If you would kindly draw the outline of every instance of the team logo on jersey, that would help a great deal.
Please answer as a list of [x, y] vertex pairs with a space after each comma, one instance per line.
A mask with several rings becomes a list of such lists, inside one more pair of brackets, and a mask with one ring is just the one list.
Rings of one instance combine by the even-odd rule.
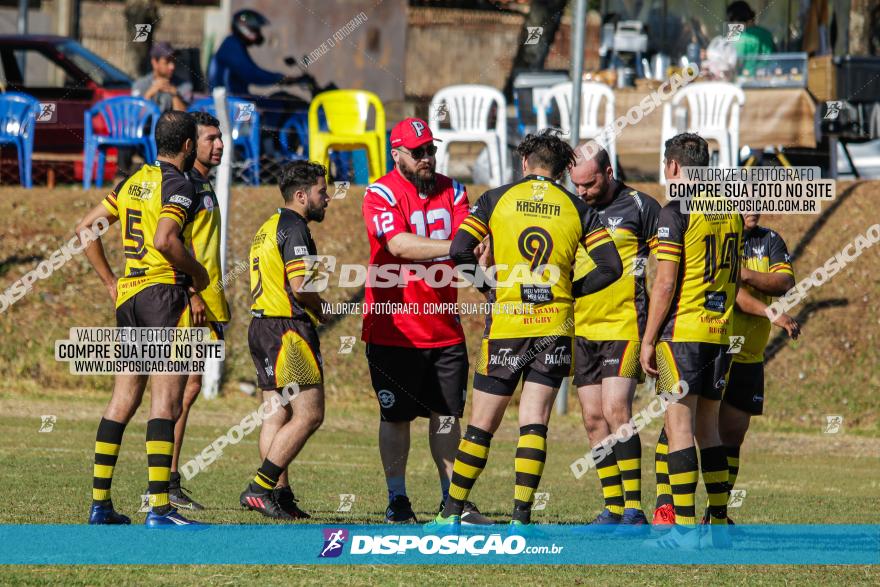
[[425, 128], [424, 124], [420, 121], [416, 120], [412, 120], [411, 123], [414, 131], [419, 138], [423, 135]]
[[608, 217], [607, 220], [609, 230], [613, 233], [621, 223], [624, 219], [621, 217]]
[[324, 539], [323, 546], [318, 558], [332, 558], [339, 557], [343, 551], [343, 547], [349, 536], [349, 531], [345, 529], [323, 529]]
[[208, 195], [206, 195], [203, 200], [203, 204], [205, 209], [210, 212], [211, 211], [213, 211], [214, 207], [214, 201], [212, 197]]
[[753, 253], [754, 256], [759, 257], [764, 257], [765, 247], [763, 245], [759, 247], [752, 247]]
[[546, 366], [554, 366], [571, 365], [571, 354], [567, 346], [556, 346], [552, 352], [546, 353], [544, 359]]
[[389, 390], [383, 390], [378, 391], [377, 395], [381, 406], [386, 409], [391, 408], [395, 404], [396, 400], [394, 393]]
[[543, 201], [549, 186], [549, 184], [545, 182], [532, 182], [532, 201]]

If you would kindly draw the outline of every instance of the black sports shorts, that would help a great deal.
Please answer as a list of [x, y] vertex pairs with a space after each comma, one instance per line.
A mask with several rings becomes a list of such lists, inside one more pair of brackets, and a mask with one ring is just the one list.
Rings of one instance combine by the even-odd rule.
[[659, 373], [656, 388], [657, 393], [677, 393], [678, 382], [685, 381], [687, 393], [712, 400], [720, 400], [725, 389], [733, 355], [728, 353], [728, 345], [702, 342], [679, 342], [661, 341], [656, 344], [656, 360]]
[[139, 292], [127, 300], [116, 309], [117, 326], [121, 328], [162, 328], [187, 327], [191, 326], [191, 316], [188, 293], [183, 286], [167, 284], [155, 284]]
[[264, 390], [277, 390], [289, 384], [296, 384], [300, 386], [315, 386], [323, 383], [323, 365], [318, 334], [310, 320], [294, 318], [254, 317], [251, 322], [248, 333], [248, 341], [250, 352], [256, 368], [259, 387]]
[[734, 362], [731, 367], [727, 389], [724, 396], [723, 401], [752, 415], [762, 415], [764, 407], [764, 362], [750, 363], [742, 363]]
[[509, 396], [513, 395], [520, 381], [529, 381], [556, 388], [560, 386], [563, 379], [571, 374], [572, 364], [572, 337], [565, 336], [557, 337], [546, 336], [503, 339], [482, 339], [480, 353], [474, 377], [474, 388], [491, 394]]
[[467, 351], [464, 343], [444, 347], [430, 348], [418, 348], [390, 346], [367, 343], [366, 356], [369, 366], [372, 385], [380, 406], [381, 421], [398, 422], [411, 421], [418, 417], [429, 417], [432, 412], [442, 415], [459, 418], [463, 416], [467, 390], [467, 378], [469, 366]]
[[603, 379], [613, 377], [633, 378], [643, 380], [643, 374], [639, 363], [640, 341], [592, 341], [582, 337], [575, 337], [575, 362], [573, 383], [576, 387], [601, 384]]

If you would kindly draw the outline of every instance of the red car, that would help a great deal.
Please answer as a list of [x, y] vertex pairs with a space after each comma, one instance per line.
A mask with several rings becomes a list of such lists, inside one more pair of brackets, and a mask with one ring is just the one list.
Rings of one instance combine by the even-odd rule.
[[[48, 35], [0, 35], [0, 90], [26, 93], [40, 101], [43, 106], [43, 121], [38, 121], [35, 133], [34, 153], [71, 154], [71, 161], [82, 156], [84, 137], [84, 112], [99, 100], [119, 95], [131, 95], [132, 79], [123, 72], [70, 38]], [[81, 163], [77, 163], [75, 175], [81, 177]], [[100, 133], [102, 120], [96, 120], [96, 131]], [[36, 157], [35, 166], [40, 158]]]

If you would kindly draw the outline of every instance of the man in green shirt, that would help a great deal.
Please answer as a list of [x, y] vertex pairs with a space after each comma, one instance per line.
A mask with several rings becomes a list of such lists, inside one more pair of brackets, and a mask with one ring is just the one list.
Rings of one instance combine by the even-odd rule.
[[755, 60], [748, 58], [755, 55], [768, 54], [776, 51], [771, 32], [765, 28], [755, 25], [754, 20], [756, 15], [748, 3], [743, 0], [736, 0], [727, 7], [727, 18], [730, 24], [742, 24], [746, 26], [735, 42], [735, 46], [742, 70], [746, 70], [754, 76]]

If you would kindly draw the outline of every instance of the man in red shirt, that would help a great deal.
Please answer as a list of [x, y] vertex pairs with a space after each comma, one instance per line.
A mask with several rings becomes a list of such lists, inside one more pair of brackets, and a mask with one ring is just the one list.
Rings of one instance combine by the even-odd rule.
[[[429, 417], [429, 445], [439, 474], [442, 494], [441, 510], [447, 498], [467, 391], [468, 359], [463, 332], [456, 309], [457, 291], [453, 286], [453, 264], [449, 257], [450, 239], [470, 210], [465, 186], [434, 171], [436, 147], [427, 122], [411, 117], [395, 125], [390, 138], [395, 169], [367, 187], [362, 209], [370, 245], [370, 266], [365, 296], [362, 339], [367, 343], [366, 354], [370, 369], [372, 384], [380, 405], [379, 448], [388, 487], [389, 505], [385, 513], [387, 523], [418, 523], [405, 488], [405, 473], [410, 444], [410, 424], [416, 417]], [[469, 503], [462, 516], [462, 523], [492, 523]], [[424, 270], [426, 278], [413, 278]]]

